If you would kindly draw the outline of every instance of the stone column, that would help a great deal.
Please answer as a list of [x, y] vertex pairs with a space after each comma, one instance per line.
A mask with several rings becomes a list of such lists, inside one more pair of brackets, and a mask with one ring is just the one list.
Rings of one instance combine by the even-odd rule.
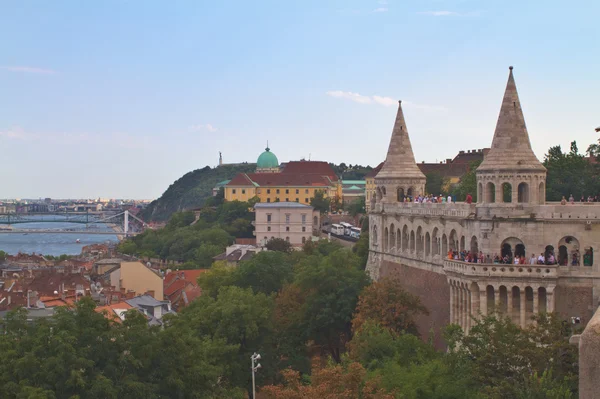
[[494, 182], [495, 186], [495, 202], [498, 203], [502, 203], [503, 201], [503, 196], [502, 183], [498, 181], [496, 181]]
[[452, 283], [452, 281], [450, 281], [450, 287], [449, 285], [450, 293], [450, 317], [449, 319], [450, 323], [453, 323], [454, 315], [454, 302], [455, 304], [454, 297], [454, 287]]
[[519, 287], [520, 291], [520, 324], [521, 328], [525, 328], [526, 324], [526, 297], [525, 288], [523, 287]]
[[546, 304], [546, 309], [547, 313], [551, 313], [555, 311], [554, 306], [555, 300], [554, 295], [554, 291], [555, 287], [553, 286], [549, 286], [551, 287], [547, 287], [546, 292], [547, 303]]
[[512, 290], [512, 286], [510, 287], [507, 286], [507, 315], [512, 322], [513, 320], [513, 305]]
[[471, 326], [472, 318], [471, 320], [472, 308], [472, 299], [471, 294], [472, 296], [471, 290], [467, 289], [467, 302], [466, 323], [466, 328], [467, 334], [471, 327]]
[[500, 291], [499, 286], [495, 285], [494, 288], [494, 294], [495, 302], [494, 300], [495, 309], [497, 312], [499, 311], [501, 307], [500, 302]]
[[533, 313], [537, 315], [539, 311], [539, 298], [538, 287], [532, 287], [533, 293]]
[[512, 203], [518, 203], [518, 186], [519, 182], [517, 181], [512, 181], [511, 184], [511, 199]]
[[452, 322], [454, 324], [458, 324], [459, 303], [459, 294], [458, 287], [455, 281], [454, 289], [453, 287], [454, 305], [453, 319]]
[[482, 291], [481, 288], [479, 292], [480, 300], [480, 310], [482, 317], [488, 316], [487, 315], [487, 285], [485, 285], [485, 287]]
[[457, 320], [457, 324], [461, 326], [461, 328], [463, 327], [462, 323], [463, 303], [463, 295], [462, 288], [459, 284], [457, 287], [458, 291], [458, 305]]

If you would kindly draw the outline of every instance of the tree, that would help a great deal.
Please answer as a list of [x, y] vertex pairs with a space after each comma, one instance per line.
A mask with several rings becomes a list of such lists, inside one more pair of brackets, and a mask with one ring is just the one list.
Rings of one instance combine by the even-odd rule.
[[358, 258], [348, 250], [342, 249], [334, 252], [327, 256], [311, 255], [298, 265], [298, 271], [294, 282], [298, 287], [306, 292], [306, 296], [303, 311], [304, 326], [309, 336], [317, 345], [321, 345], [328, 350], [335, 361], [339, 363], [345, 343], [351, 338], [351, 320], [360, 292], [369, 282], [368, 276], [361, 270]]
[[331, 203], [331, 199], [326, 197], [325, 196], [325, 190], [316, 190], [313, 198], [311, 198], [310, 204], [314, 209], [319, 211], [322, 215], [329, 211]]
[[4, 262], [5, 261], [8, 254], [4, 251], [0, 250], [0, 262]]
[[482, 318], [471, 328], [468, 335], [463, 335], [462, 331], [454, 329], [446, 337], [450, 347], [460, 360], [459, 362], [470, 364], [474, 381], [481, 387], [481, 391], [490, 397], [505, 397], [516, 398], [527, 389], [526, 385], [546, 373], [546, 378], [553, 378], [551, 385], [560, 390], [566, 385], [571, 391], [577, 392], [577, 348], [568, 343], [569, 330], [556, 314], [535, 316], [536, 323], [523, 330], [506, 317], [491, 315]]
[[477, 191], [476, 170], [482, 162], [480, 161], [474, 161], [469, 165], [469, 169], [462, 177], [457, 185], [453, 188], [452, 193], [456, 197], [456, 201], [465, 201], [467, 194], [472, 194], [473, 202], [477, 202]]
[[448, 183], [448, 179], [441, 176], [441, 174], [437, 172], [432, 172], [427, 174], [426, 175], [426, 185], [425, 189], [427, 193], [432, 194], [436, 196], [440, 194], [447, 194], [446, 187]]
[[428, 310], [422, 305], [419, 297], [411, 294], [403, 289], [400, 282], [396, 279], [390, 278], [384, 278], [366, 287], [360, 296], [352, 322], [353, 331], [359, 330], [369, 319], [392, 331], [397, 334], [406, 332], [415, 335], [419, 334], [415, 319], [420, 315], [429, 314]]
[[292, 251], [292, 247], [289, 241], [285, 240], [281, 238], [271, 238], [266, 244], [266, 248], [270, 251], [277, 251], [286, 253], [290, 253]]
[[251, 288], [254, 293], [263, 293], [267, 295], [278, 292], [287, 283], [293, 279], [293, 266], [286, 255], [281, 252], [276, 252], [264, 251], [258, 253], [248, 260], [242, 261], [237, 269], [235, 269], [233, 277], [234, 281], [234, 285], [244, 288]]
[[[543, 165], [547, 168], [546, 189], [546, 195], [548, 200], [555, 201], [560, 201], [563, 195], [567, 198], [572, 194], [578, 199], [582, 196], [592, 195], [596, 195], [600, 189], [600, 182], [598, 179], [598, 165], [590, 163], [578, 150], [577, 144], [574, 140], [571, 144], [569, 153], [564, 153], [559, 145], [550, 148], [545, 156]], [[596, 155], [594, 144], [587, 149], [591, 157]]]
[[360, 197], [354, 201], [349, 205], [347, 209], [350, 214], [354, 217], [355, 217], [359, 214], [364, 214], [365, 212], [365, 197]]
[[367, 261], [368, 263], [369, 249], [369, 232], [362, 231], [359, 239], [353, 247], [352, 249], [355, 254], [360, 258], [360, 262], [362, 269], [366, 269]]
[[346, 365], [334, 365], [322, 368], [315, 364], [311, 378], [311, 384], [307, 385], [302, 384], [300, 374], [296, 371], [289, 369], [282, 371], [286, 385], [274, 385], [264, 386], [259, 392], [268, 399], [293, 399], [316, 398], [339, 399], [357, 398], [368, 399], [392, 399], [396, 396], [377, 387], [377, 381], [368, 381], [364, 368], [358, 363], [353, 363]]

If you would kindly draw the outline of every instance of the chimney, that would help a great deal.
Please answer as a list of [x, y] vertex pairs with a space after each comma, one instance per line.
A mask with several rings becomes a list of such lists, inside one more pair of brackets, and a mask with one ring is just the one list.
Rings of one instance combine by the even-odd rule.
[[128, 291], [126, 294], [126, 299], [133, 299], [135, 296], [135, 292], [133, 291]]
[[446, 158], [446, 163], [448, 164], [452, 163], [452, 159], [448, 158], [447, 160]]
[[146, 296], [147, 295], [154, 297], [155, 297], [155, 291], [153, 290], [149, 290], [146, 292]]

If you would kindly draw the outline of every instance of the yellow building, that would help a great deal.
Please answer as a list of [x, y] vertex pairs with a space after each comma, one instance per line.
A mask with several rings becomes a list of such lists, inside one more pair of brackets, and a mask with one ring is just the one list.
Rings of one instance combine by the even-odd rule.
[[327, 198], [342, 198], [342, 187], [341, 182], [329, 164], [321, 161], [292, 161], [282, 166], [279, 165], [277, 158], [267, 147], [265, 151], [260, 155], [257, 162], [257, 173], [238, 173], [225, 187], [224, 192], [226, 201], [247, 201], [255, 197], [259, 198], [260, 202], [295, 202], [308, 204], [318, 190], [322, 190]]
[[382, 161], [376, 168], [372, 169], [369, 173], [365, 175], [365, 180], [366, 184], [365, 187], [365, 209], [368, 214], [371, 206], [371, 199], [374, 198], [376, 189], [375, 182], [375, 177], [381, 169], [383, 165]]

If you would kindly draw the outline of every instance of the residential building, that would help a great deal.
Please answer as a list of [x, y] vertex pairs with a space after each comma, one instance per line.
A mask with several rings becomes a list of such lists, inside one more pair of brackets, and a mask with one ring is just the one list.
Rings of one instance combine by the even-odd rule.
[[154, 297], [150, 295], [141, 295], [125, 301], [129, 305], [138, 310], [148, 318], [148, 324], [151, 326], [158, 325], [162, 325], [162, 318], [167, 314], [176, 314], [172, 311], [170, 302], [167, 300], [158, 300]]
[[250, 259], [256, 253], [261, 251], [263, 249], [254, 245], [246, 244], [235, 244], [226, 248], [225, 252], [224, 252], [212, 258], [215, 261], [226, 261], [228, 266], [236, 266], [242, 261]]
[[312, 239], [313, 235], [319, 235], [318, 231], [320, 223], [320, 213], [311, 206], [293, 202], [281, 202], [277, 203], [257, 203], [254, 208], [255, 210], [255, 233], [257, 240], [263, 244], [274, 238], [278, 238], [285, 239], [293, 246], [297, 247]]
[[375, 182], [375, 177], [380, 170], [384, 166], [382, 161], [380, 164], [365, 175], [365, 208], [368, 213], [371, 206], [372, 198], [374, 198], [375, 193], [376, 189]]
[[131, 292], [137, 295], [149, 294], [158, 300], [163, 300], [163, 279], [157, 272], [138, 261], [130, 262], [122, 261], [119, 265], [112, 268], [103, 273], [100, 277], [104, 284], [115, 288], [116, 291], [126, 290], [124, 292]]
[[207, 271], [207, 269], [199, 269], [197, 270], [186, 270], [168, 271], [164, 279], [163, 283], [165, 299], [169, 300], [174, 310], [177, 311], [187, 305], [201, 294], [201, 289], [198, 285], [197, 279], [202, 273]]

